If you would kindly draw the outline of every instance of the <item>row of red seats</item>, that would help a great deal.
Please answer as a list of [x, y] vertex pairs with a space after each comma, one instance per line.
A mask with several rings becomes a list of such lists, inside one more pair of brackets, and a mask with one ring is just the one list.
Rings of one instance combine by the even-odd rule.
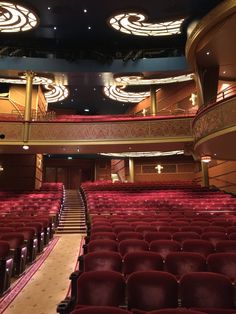
[[139, 271], [133, 273], [126, 279], [120, 272], [109, 271], [93, 271], [83, 272], [79, 277], [77, 281], [76, 292], [74, 299], [66, 300], [58, 306], [57, 311], [65, 314], [68, 307], [82, 308], [86, 305], [109, 306], [126, 306], [130, 310], [135, 310], [135, 313], [144, 313], [140, 311], [149, 311], [166, 308], [176, 308], [180, 306], [188, 308], [195, 308], [206, 313], [218, 313], [223, 314], [235, 312], [234, 295], [234, 287], [230, 279], [221, 274], [209, 272], [194, 272], [184, 275], [178, 282], [175, 276], [165, 271]]

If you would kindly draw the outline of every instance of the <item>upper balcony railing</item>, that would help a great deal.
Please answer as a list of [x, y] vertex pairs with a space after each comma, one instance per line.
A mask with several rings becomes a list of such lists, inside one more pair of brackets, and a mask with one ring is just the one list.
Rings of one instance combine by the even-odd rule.
[[208, 109], [213, 106], [219, 104], [219, 103], [236, 96], [236, 85], [232, 85], [221, 91], [204, 106], [200, 107], [197, 113], [198, 114], [202, 112], [206, 109]]

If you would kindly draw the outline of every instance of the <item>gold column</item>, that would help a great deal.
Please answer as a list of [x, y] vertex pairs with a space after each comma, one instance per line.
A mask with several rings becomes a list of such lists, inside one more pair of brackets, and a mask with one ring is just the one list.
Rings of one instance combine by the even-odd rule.
[[203, 187], [209, 187], [209, 176], [208, 167], [208, 163], [201, 161], [202, 175], [202, 183]]
[[150, 88], [150, 92], [151, 104], [151, 115], [156, 116], [157, 114], [158, 109], [157, 106], [156, 94], [156, 90], [155, 86], [152, 85]]
[[34, 73], [31, 71], [27, 71], [26, 74], [26, 89], [25, 102], [24, 121], [24, 136], [23, 141], [26, 142], [28, 141], [29, 133], [29, 121], [31, 120], [31, 116], [32, 98], [33, 81]]
[[132, 182], [133, 184], [134, 180], [134, 160], [133, 158], [129, 158], [129, 174], [130, 182]]
[[94, 181], [98, 180], [97, 179], [97, 162], [95, 159], [94, 168]]

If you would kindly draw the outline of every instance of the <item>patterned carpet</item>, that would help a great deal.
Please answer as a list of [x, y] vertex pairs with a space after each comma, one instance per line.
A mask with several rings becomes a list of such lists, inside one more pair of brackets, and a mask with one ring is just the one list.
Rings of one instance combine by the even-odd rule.
[[[55, 245], [49, 256], [45, 256], [46, 260], [39, 268], [36, 272], [30, 279], [28, 277], [29, 282], [21, 289], [19, 282], [18, 285], [18, 290], [14, 286], [10, 293], [0, 300], [0, 313], [9, 314], [51, 314], [56, 313], [56, 307], [59, 302], [65, 298], [69, 288], [70, 283], [69, 276], [71, 272], [75, 269], [76, 261], [81, 249], [82, 239], [80, 235], [76, 234], [61, 235], [59, 238], [55, 237], [53, 245]], [[9, 299], [8, 305], [7, 309], [5, 303]], [[16, 297], [16, 295], [20, 289], [21, 291]], [[23, 277], [19, 280], [23, 281]]]

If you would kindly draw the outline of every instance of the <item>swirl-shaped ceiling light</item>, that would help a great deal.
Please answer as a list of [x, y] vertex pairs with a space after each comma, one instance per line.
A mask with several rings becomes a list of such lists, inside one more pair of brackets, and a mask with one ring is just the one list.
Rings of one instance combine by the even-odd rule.
[[184, 154], [184, 151], [182, 150], [176, 150], [174, 151], [167, 151], [161, 152], [161, 151], [143, 152], [131, 152], [113, 153], [100, 153], [100, 155], [108, 156], [113, 157], [118, 157], [122, 158], [127, 157], [133, 158], [134, 157], [156, 157], [165, 156], [176, 155], [180, 155]]
[[61, 101], [68, 97], [69, 93], [68, 89], [65, 86], [57, 84], [47, 84], [43, 86], [49, 91], [44, 93], [46, 99], [48, 103], [51, 103]]
[[118, 76], [114, 78], [117, 83], [127, 85], [148, 85], [161, 84], [165, 84], [181, 82], [188, 81], [193, 79], [193, 74], [182, 75], [173, 77], [159, 78], [155, 78], [149, 79], [141, 77], [140, 73], [139, 75], [135, 76], [136, 75], [126, 76], [127, 75], [122, 76]]
[[125, 33], [140, 36], [166, 36], [173, 35], [181, 33], [180, 28], [184, 19], [175, 20], [173, 21], [154, 23], [147, 23], [147, 18], [144, 14], [137, 12], [128, 12], [112, 16], [109, 20], [109, 24], [114, 28], [119, 31]]
[[115, 85], [110, 85], [112, 86], [105, 86], [104, 88], [104, 92], [106, 96], [114, 100], [121, 102], [126, 102], [137, 103], [141, 101], [147, 97], [150, 96], [150, 92], [136, 92], [138, 93], [131, 92], [127, 92], [123, 90], [126, 87], [124, 86], [119, 87]]
[[[17, 84], [26, 84], [26, 79], [23, 75], [19, 77], [21, 78], [0, 78], [0, 83]], [[36, 85], [47, 84], [51, 84], [53, 83], [52, 79], [46, 77], [36, 76], [33, 79], [33, 84]]]
[[20, 5], [8, 2], [1, 2], [0, 0], [0, 32], [20, 32], [29, 30], [36, 27], [39, 23], [39, 19], [35, 13], [31, 10], [27, 8]]
[[[64, 86], [59, 84], [54, 84], [52, 79], [46, 77], [40, 76], [34, 76], [33, 81], [33, 85], [42, 85], [49, 91], [44, 93], [46, 99], [48, 103], [54, 102], [61, 101], [68, 97], [69, 93], [68, 89]], [[0, 78], [0, 83], [17, 84], [25, 85], [26, 83], [26, 79], [24, 75], [21, 75], [20, 78]]]

